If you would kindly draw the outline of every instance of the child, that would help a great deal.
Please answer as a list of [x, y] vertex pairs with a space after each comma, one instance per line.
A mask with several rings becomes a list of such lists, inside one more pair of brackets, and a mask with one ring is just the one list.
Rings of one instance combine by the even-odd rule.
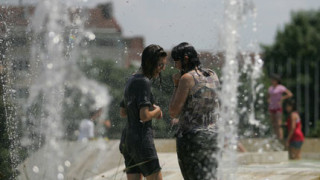
[[288, 136], [286, 142], [286, 147], [289, 148], [289, 158], [292, 159], [300, 159], [301, 157], [301, 148], [304, 140], [304, 136], [302, 131], [301, 128], [301, 120], [299, 114], [298, 114], [295, 101], [292, 99], [291, 99], [287, 101], [286, 106], [286, 112], [288, 113], [287, 126], [288, 132]]
[[268, 90], [268, 100], [269, 106], [268, 108], [270, 113], [271, 121], [273, 128], [274, 131], [276, 135], [279, 140], [283, 140], [283, 130], [281, 126], [282, 122], [282, 101], [286, 99], [291, 98], [293, 95], [291, 91], [281, 84], [281, 80], [279, 75], [273, 74], [271, 77], [271, 85]]

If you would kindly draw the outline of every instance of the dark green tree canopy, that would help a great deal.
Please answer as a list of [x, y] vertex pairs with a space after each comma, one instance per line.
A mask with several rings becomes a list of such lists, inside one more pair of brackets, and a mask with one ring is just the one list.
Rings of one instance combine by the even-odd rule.
[[270, 46], [263, 46], [264, 58], [267, 64], [270, 61], [281, 62], [285, 62], [289, 59], [291, 63], [295, 63], [296, 60], [304, 60], [315, 61], [319, 59], [320, 55], [320, 11], [310, 10], [312, 11], [303, 11], [293, 12], [291, 15], [291, 22], [285, 25], [283, 29], [278, 31], [275, 39], [275, 43]]
[[262, 46], [263, 52], [263, 58], [265, 62], [265, 68], [266, 74], [276, 73], [282, 76], [283, 83], [294, 93], [294, 97], [297, 101], [301, 115], [302, 113], [306, 134], [309, 134], [309, 126], [314, 128], [319, 119], [319, 94], [319, 80], [320, 46], [320, 10], [309, 10], [307, 11], [302, 11], [292, 12], [290, 22], [286, 24], [282, 29], [279, 29], [276, 35], [274, 44], [269, 46], [265, 45]]

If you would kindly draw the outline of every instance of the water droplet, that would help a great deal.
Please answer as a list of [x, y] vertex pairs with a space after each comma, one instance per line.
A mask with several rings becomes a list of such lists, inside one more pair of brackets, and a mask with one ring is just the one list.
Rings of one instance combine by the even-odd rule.
[[66, 167], [70, 167], [71, 165], [70, 161], [65, 161], [64, 164]]
[[62, 173], [63, 171], [64, 173], [64, 167], [61, 165], [58, 166], [58, 171]]
[[254, 26], [253, 31], [256, 32], [257, 30], [256, 26], [255, 28]]
[[233, 145], [233, 150], [237, 150], [237, 145]]
[[57, 44], [58, 42], [59, 44], [60, 40], [59, 36], [55, 36], [53, 39], [53, 43]]
[[266, 148], [270, 149], [268, 148], [270, 148], [270, 144], [266, 144]]
[[96, 38], [95, 34], [91, 32], [87, 32], [86, 37], [87, 35], [87, 38], [91, 41], [95, 39]]
[[235, 5], [237, 2], [234, 0], [235, 1], [230, 1], [230, 5]]
[[54, 37], [55, 35], [55, 33], [53, 32], [49, 32], [49, 37]]
[[61, 173], [60, 172], [57, 176], [58, 179], [60, 180], [64, 179], [64, 175]]
[[51, 63], [47, 64], [47, 68], [50, 69], [54, 68], [53, 67], [53, 65], [54, 64]]
[[39, 168], [37, 166], [33, 166], [33, 172], [38, 173], [39, 173]]

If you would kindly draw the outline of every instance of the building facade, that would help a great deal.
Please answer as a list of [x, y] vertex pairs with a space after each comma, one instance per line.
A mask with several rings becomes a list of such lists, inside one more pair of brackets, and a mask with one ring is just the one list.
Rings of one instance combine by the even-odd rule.
[[[27, 77], [29, 77], [34, 65], [33, 65], [30, 60], [32, 53], [32, 47], [35, 36], [30, 29], [31, 20], [35, 12], [36, 8], [33, 6], [2, 6], [0, 9], [0, 33], [1, 54], [0, 73], [4, 74], [6, 69], [6, 78], [10, 79], [10, 83], [15, 92], [15, 98], [19, 100], [27, 99], [28, 95], [28, 90], [30, 83]], [[113, 61], [120, 67], [126, 68], [133, 65], [135, 66], [140, 65], [140, 56], [144, 47], [144, 41], [142, 37], [127, 38], [123, 37], [121, 28], [113, 15], [113, 10], [111, 2], [104, 4], [100, 4], [94, 8], [80, 10], [87, 13], [87, 18], [84, 24], [84, 29], [93, 34], [94, 38], [86, 43], [85, 49], [89, 58], [93, 60], [98, 59], [102, 60]], [[66, 30], [64, 40], [65, 43], [69, 43], [72, 38], [71, 31], [78, 28], [76, 26]], [[70, 18], [71, 20], [81, 11], [77, 9], [69, 12]]]

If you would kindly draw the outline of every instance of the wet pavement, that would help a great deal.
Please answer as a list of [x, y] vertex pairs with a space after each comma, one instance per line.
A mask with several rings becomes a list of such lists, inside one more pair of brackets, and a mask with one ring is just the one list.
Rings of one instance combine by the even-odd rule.
[[[59, 147], [63, 153], [61, 160], [64, 164], [64, 179], [77, 180], [125, 180], [127, 175], [123, 172], [124, 168], [123, 159], [118, 149], [119, 141], [117, 140], [109, 141], [99, 140], [85, 143], [75, 142], [60, 142]], [[242, 164], [235, 170], [231, 169], [235, 174], [236, 180], [320, 180], [320, 160], [313, 160], [287, 161], [287, 152], [268, 152], [258, 153], [249, 153], [239, 154], [238, 158]], [[60, 164], [53, 165], [54, 162], [46, 162], [42, 159], [49, 155], [46, 146], [27, 159], [19, 167], [21, 174], [17, 179], [22, 180], [45, 180], [57, 179], [57, 176], [51, 177], [46, 176], [47, 169], [45, 168], [48, 163], [53, 167], [59, 167]], [[156, 140], [157, 147], [164, 180], [183, 180], [179, 167], [176, 153], [174, 151], [174, 140]], [[231, 170], [226, 168], [222, 171], [229, 171]], [[69, 162], [67, 167], [65, 162]]]
[[[320, 161], [311, 161], [302, 160], [298, 161], [291, 161], [282, 163], [272, 164], [263, 164], [241, 165], [239, 166], [236, 175], [238, 180], [320, 180]], [[159, 153], [159, 157], [162, 168], [163, 179], [168, 180], [183, 180], [180, 171], [177, 159], [176, 153]], [[125, 180], [126, 178], [125, 174], [121, 171], [124, 169], [124, 165], [119, 166], [92, 178], [94, 180], [107, 180], [111, 179], [118, 180]]]

